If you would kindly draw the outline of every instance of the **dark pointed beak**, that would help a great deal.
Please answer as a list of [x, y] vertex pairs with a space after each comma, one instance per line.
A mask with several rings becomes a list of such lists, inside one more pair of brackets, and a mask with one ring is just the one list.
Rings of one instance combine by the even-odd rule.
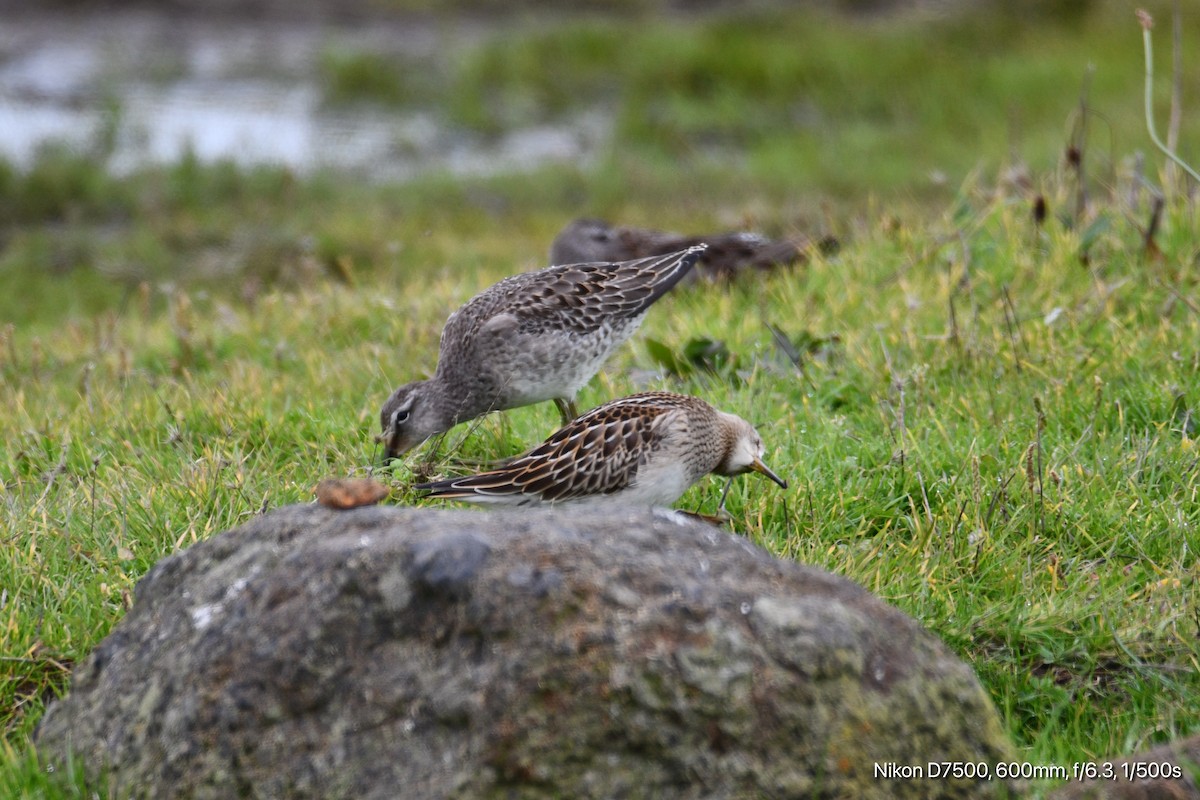
[[384, 445], [384, 452], [381, 464], [385, 465], [390, 461], [399, 455], [396, 445], [397, 438], [392, 431], [386, 431], [375, 437], [375, 443]]
[[788, 483], [780, 477], [764, 463], [756, 457], [750, 466], [750, 470], [764, 475], [784, 489], [788, 489]]

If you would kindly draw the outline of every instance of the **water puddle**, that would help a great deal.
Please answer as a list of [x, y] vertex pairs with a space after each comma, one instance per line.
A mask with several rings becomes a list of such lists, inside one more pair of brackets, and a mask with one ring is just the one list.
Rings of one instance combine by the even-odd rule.
[[587, 163], [608, 141], [612, 122], [602, 111], [588, 112], [558, 124], [519, 129], [489, 140], [447, 125], [427, 109], [367, 107], [334, 110], [323, 102], [318, 65], [324, 48], [343, 47], [358, 52], [399, 52], [417, 61], [447, 47], [467, 47], [481, 32], [375, 23], [360, 28], [245, 21], [205, 22], [140, 12], [121, 12], [98, 15], [37, 15], [0, 21], [0, 158], [28, 167], [45, 144], [55, 141], [88, 152], [104, 152], [110, 170], [123, 174], [148, 164], [173, 162], [190, 153], [203, 162], [230, 160], [241, 165], [278, 165], [304, 174], [325, 168], [359, 173], [374, 180], [402, 180], [432, 172], [477, 175], [524, 171], [552, 162]]

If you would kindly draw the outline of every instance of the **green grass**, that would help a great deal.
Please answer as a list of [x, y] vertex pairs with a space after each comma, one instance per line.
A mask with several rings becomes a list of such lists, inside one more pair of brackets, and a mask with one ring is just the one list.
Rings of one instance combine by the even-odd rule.
[[323, 52], [320, 61], [320, 72], [323, 97], [330, 105], [361, 103], [368, 103], [392, 106], [402, 106], [407, 103], [428, 100], [434, 91], [433, 83], [436, 75], [420, 69], [418, 65], [395, 57], [391, 58], [379, 53], [355, 51], [329, 47]]
[[[550, 239], [571, 215], [590, 214], [687, 231], [751, 223], [779, 232], [836, 232], [844, 247], [804, 268], [725, 286], [676, 289], [580, 397], [581, 408], [642, 388], [652, 339], [680, 351], [694, 337], [723, 341], [738, 373], [652, 379], [649, 385], [695, 393], [760, 425], [773, 469], [793, 482], [787, 493], [754, 476], [738, 479], [729, 500], [736, 530], [775, 553], [848, 576], [920, 620], [976, 668], [1026, 760], [1057, 765], [1128, 752], [1200, 730], [1200, 588], [1197, 583], [1200, 512], [1200, 213], [1182, 198], [1169, 204], [1157, 237], [1161, 258], [1145, 254], [1140, 230], [1150, 215], [1144, 190], [1131, 205], [1125, 154], [1140, 146], [1138, 29], [1117, 26], [1106, 6], [1072, 39], [1055, 30], [985, 34], [960, 21], [952, 43], [935, 44], [861, 23], [828, 22], [819, 36], [794, 22], [739, 21], [718, 37], [714, 21], [683, 24], [678, 42], [649, 25], [671, 57], [635, 56], [615, 95], [647, 110], [621, 119], [630, 144], [592, 170], [561, 168], [476, 182], [434, 177], [406, 186], [371, 186], [330, 175], [301, 180], [286, 172], [184, 163], [119, 180], [64, 152], [49, 153], [32, 172], [0, 171], [4, 247], [0, 259], [0, 501], [0, 723], [4, 731], [0, 796], [70, 797], [104, 789], [40, 769], [27, 740], [47, 701], [65, 688], [69, 670], [121, 619], [136, 581], [160, 558], [279, 505], [308, 501], [319, 478], [369, 472], [378, 406], [395, 384], [433, 369], [441, 322], [472, 293], [511, 272], [541, 266]], [[1112, 149], [1097, 122], [1086, 153], [1092, 209], [1077, 218], [1072, 174], [1056, 167], [1082, 71], [1065, 65], [1089, 52], [1096, 65], [1092, 102], [1114, 132]], [[558, 417], [550, 404], [490, 417], [453, 435], [467, 456], [512, 453], [550, 433]], [[774, 101], [794, 88], [803, 74], [828, 126], [785, 143]], [[901, 75], [930, 75], [926, 50], [942, 48], [953, 65], [943, 100], [874, 80], [867, 53]], [[619, 23], [569, 24], [555, 53], [603, 47]], [[1017, 158], [1031, 163], [1027, 190], [992, 178], [1011, 158], [1005, 118], [1023, 119]], [[586, 54], [548, 79], [606, 87]], [[712, 512], [721, 482], [696, 486], [678, 505]], [[774, 345], [766, 323], [781, 327], [805, 356], [796, 367]], [[936, 166], [958, 191], [928, 194], [915, 179]], [[506, 86], [539, 78], [502, 65], [478, 72]], [[391, 474], [395, 502], [415, 503], [407, 467]], [[676, 90], [660, 110], [641, 68]], [[719, 147], [738, 147], [739, 159], [708, 158], [701, 147], [710, 133]], [[1049, 202], [1045, 225], [1032, 221], [1034, 192]], [[1049, 39], [1059, 42], [1048, 64], [1030, 61]], [[740, 119], [748, 97], [764, 104], [762, 117]], [[1183, 137], [1194, 149], [1195, 110]], [[658, 112], [663, 124], [636, 131]]]
[[[803, 270], [722, 289], [706, 286], [677, 291], [648, 318], [643, 336], [679, 344], [694, 336], [718, 337], [738, 358], [743, 380], [736, 383], [704, 376], [652, 384], [693, 393], [759, 422], [774, 468], [794, 483], [786, 494], [755, 478], [739, 479], [729, 500], [737, 530], [776, 553], [847, 575], [921, 620], [975, 666], [1029, 760], [1059, 764], [1131, 750], [1200, 728], [1195, 557], [1200, 519], [1196, 404], [1200, 399], [1200, 311], [1195, 307], [1197, 218], [1179, 207], [1163, 230], [1164, 260], [1145, 261], [1133, 222], [1118, 218], [1087, 269], [1079, 263], [1079, 235], [1055, 223], [1036, 231], [1025, 205], [971, 190], [956, 215], [917, 227], [858, 227], [841, 254]], [[121, 616], [134, 583], [157, 559], [277, 505], [308, 501], [317, 479], [369, 470], [376, 408], [395, 382], [430, 368], [444, 314], [478, 288], [527, 262], [551, 229], [518, 234], [501, 218], [447, 244], [446, 267], [421, 277], [419, 295], [405, 292], [413, 284], [317, 282], [307, 289], [265, 293], [251, 309], [177, 293], [166, 310], [103, 315], [95, 323], [9, 332], [2, 353], [5, 452], [0, 462], [7, 545], [0, 560], [3, 718], [9, 740], [19, 746], [72, 663], [82, 658]], [[551, 431], [556, 412], [548, 405], [486, 419], [462, 448], [469, 454], [511, 453]], [[584, 407], [635, 390], [630, 370], [654, 366], [642, 345], [627, 347], [583, 393]], [[799, 371], [774, 350], [766, 322], [822, 341]], [[714, 479], [688, 493], [680, 507], [712, 510], [720, 487]], [[406, 469], [393, 475], [397, 502], [414, 502]]]
[[[982, 162], [995, 166], [1014, 150], [1043, 170], [1062, 156], [1065, 127], [1087, 81], [1096, 153], [1116, 159], [1144, 139], [1140, 108], [1140, 31], [1127, 4], [1107, 2], [1086, 15], [1056, 15], [1052, 4], [1026, 4], [1018, 11], [1001, 4], [967, 14], [846, 18], [834, 15], [774, 8], [684, 20], [652, 17], [634, 25], [613, 18], [513, 33], [484, 42], [463, 57], [446, 94], [450, 119], [485, 133], [566, 117], [596, 106], [613, 109], [617, 122], [613, 151], [644, 162], [684, 165], [724, 162], [725, 171], [751, 180], [760, 192], [797, 194], [805, 186], [818, 185], [824, 195], [859, 197], [864, 191], [929, 193], [932, 173], [961, 174]], [[1194, 96], [1200, 88], [1196, 72], [1184, 77], [1184, 93]], [[1197, 29], [1185, 28], [1184, 53], [1195, 49]]]

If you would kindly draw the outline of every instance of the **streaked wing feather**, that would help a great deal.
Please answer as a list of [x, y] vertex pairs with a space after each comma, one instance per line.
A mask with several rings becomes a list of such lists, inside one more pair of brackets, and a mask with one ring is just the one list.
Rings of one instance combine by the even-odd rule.
[[689, 271], [703, 252], [705, 246], [699, 245], [686, 250], [627, 262], [602, 262], [561, 266], [513, 277], [503, 293], [510, 301], [504, 309], [519, 318], [521, 330], [541, 330], [548, 326], [590, 331], [607, 320], [634, 318], [643, 313]]
[[631, 485], [641, 464], [661, 444], [673, 414], [679, 413], [675, 395], [664, 393], [646, 393], [607, 404], [587, 413], [553, 434], [543, 443], [504, 467], [480, 474], [421, 484], [416, 488], [428, 491], [431, 497], [468, 498], [473, 495], [530, 495], [551, 502], [617, 492]]

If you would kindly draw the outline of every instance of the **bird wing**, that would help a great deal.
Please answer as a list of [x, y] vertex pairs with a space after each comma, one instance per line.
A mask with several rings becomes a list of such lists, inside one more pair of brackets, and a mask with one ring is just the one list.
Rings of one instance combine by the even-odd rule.
[[482, 325], [487, 326], [493, 315], [501, 314], [514, 316], [520, 333], [539, 333], [555, 329], [589, 333], [610, 321], [636, 318], [683, 278], [700, 257], [706, 246], [702, 244], [667, 254], [621, 262], [597, 262], [556, 266], [507, 278], [473, 300], [494, 307], [474, 316], [488, 318]]
[[[441, 336], [437, 372], [450, 379], [461, 374], [466, 383], [474, 382], [477, 371], [505, 361], [500, 357], [514, 347], [523, 348], [528, 341], [522, 337], [550, 334], [574, 334], [586, 336], [638, 319], [652, 304], [683, 278], [696, 262], [707, 245], [698, 245], [669, 254], [623, 262], [599, 262], [556, 266], [507, 278], [478, 294], [448, 317]], [[505, 375], [495, 375], [496, 381], [504, 381]]]
[[470, 499], [491, 496], [529, 496], [531, 501], [553, 502], [618, 492], [632, 485], [640, 466], [673, 435], [673, 422], [685, 412], [673, 405], [653, 402], [651, 393], [613, 402], [597, 408], [573, 421], [553, 434], [543, 443], [504, 467], [479, 474], [416, 485], [433, 497]]

